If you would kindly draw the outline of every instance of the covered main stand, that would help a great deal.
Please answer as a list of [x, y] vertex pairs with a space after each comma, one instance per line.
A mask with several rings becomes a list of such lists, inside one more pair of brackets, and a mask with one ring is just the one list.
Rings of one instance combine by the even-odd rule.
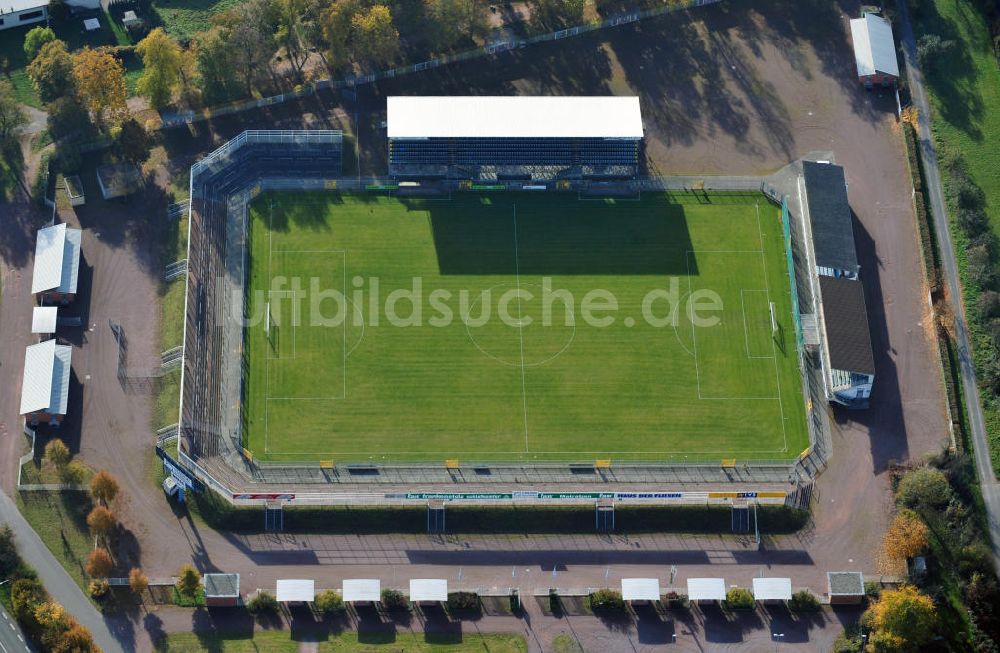
[[448, 599], [448, 584], [446, 579], [411, 579], [409, 585], [409, 595], [410, 601], [415, 603], [434, 602], [446, 602]]
[[380, 579], [344, 579], [342, 582], [342, 597], [345, 602], [350, 603], [377, 603], [381, 598]]
[[315, 595], [315, 582], [311, 579], [278, 579], [277, 586], [276, 598], [278, 602], [313, 602]]
[[632, 602], [660, 602], [661, 594], [658, 578], [622, 578], [621, 583], [622, 593], [622, 597], [625, 601]]
[[688, 595], [689, 601], [700, 602], [719, 602], [726, 599], [726, 591], [725, 580], [722, 578], [691, 578], [687, 580]]

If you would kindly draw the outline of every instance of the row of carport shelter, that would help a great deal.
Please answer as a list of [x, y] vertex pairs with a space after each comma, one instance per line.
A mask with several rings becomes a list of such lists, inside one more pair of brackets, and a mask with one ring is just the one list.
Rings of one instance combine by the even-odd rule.
[[[829, 572], [828, 577], [828, 594], [831, 603], [859, 603], [864, 595], [862, 572]], [[206, 597], [208, 605], [236, 605], [239, 601], [239, 574], [205, 574]], [[771, 603], [792, 600], [792, 583], [790, 578], [778, 577], [757, 577], [752, 580], [751, 591], [756, 601]], [[340, 596], [347, 603], [377, 603], [383, 598], [380, 579], [343, 579]], [[629, 602], [659, 602], [664, 595], [658, 578], [622, 578], [621, 583], [622, 598]], [[726, 600], [727, 586], [724, 578], [689, 578], [687, 582], [687, 596], [690, 601], [696, 603], [720, 602]], [[409, 600], [416, 603], [427, 602], [444, 602], [448, 600], [448, 579], [421, 578], [409, 580]], [[315, 581], [310, 579], [281, 579], [277, 581], [276, 598], [279, 603], [311, 603], [315, 598]]]
[[[376, 603], [382, 600], [381, 580], [377, 579], [343, 579], [341, 595], [343, 600], [348, 603]], [[435, 579], [410, 579], [409, 584], [409, 598], [411, 602], [446, 602], [448, 598], [448, 579]], [[310, 579], [281, 579], [277, 581], [276, 598], [278, 602], [312, 602], [315, 597], [315, 582]]]
[[[658, 578], [623, 578], [621, 582], [621, 593], [624, 600], [630, 602], [653, 602], [660, 601], [663, 595]], [[720, 602], [726, 600], [727, 590], [725, 580], [721, 578], [689, 578], [687, 582], [687, 596], [691, 602]], [[792, 600], [792, 586], [790, 578], [753, 578], [752, 591], [755, 600], [771, 602]]]

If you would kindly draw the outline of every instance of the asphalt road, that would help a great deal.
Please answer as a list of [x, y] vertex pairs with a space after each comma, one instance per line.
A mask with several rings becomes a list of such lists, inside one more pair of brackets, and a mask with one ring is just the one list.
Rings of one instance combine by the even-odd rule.
[[124, 653], [122, 648], [109, 630], [102, 616], [51, 553], [25, 519], [21, 515], [13, 501], [4, 493], [0, 491], [0, 522], [6, 522], [14, 532], [19, 552], [24, 560], [38, 572], [39, 578], [51, 596], [57, 601], [84, 626], [90, 630], [96, 643], [107, 653]]
[[28, 646], [24, 635], [12, 616], [8, 613], [0, 605], [0, 653], [31, 653], [31, 649]]
[[985, 425], [971, 352], [957, 264], [949, 227], [939, 168], [930, 125], [931, 110], [916, 57], [916, 43], [906, 3], [899, 3], [904, 57], [913, 101], [918, 109], [918, 133], [932, 215], [939, 244], [941, 262], [947, 282], [950, 302], [955, 316], [955, 333], [959, 354], [959, 367], [974, 445], [974, 459], [983, 494], [996, 569], [1000, 575], [1000, 485], [994, 475], [991, 463]]

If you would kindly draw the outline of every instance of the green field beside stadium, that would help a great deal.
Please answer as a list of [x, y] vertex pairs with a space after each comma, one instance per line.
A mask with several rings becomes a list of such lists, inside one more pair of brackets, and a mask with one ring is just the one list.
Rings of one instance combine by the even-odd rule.
[[361, 462], [422, 461], [630, 461], [794, 458], [808, 445], [780, 211], [759, 194], [661, 194], [614, 200], [580, 199], [571, 194], [461, 194], [434, 200], [331, 193], [264, 193], [251, 204], [244, 424], [244, 444], [258, 460]]

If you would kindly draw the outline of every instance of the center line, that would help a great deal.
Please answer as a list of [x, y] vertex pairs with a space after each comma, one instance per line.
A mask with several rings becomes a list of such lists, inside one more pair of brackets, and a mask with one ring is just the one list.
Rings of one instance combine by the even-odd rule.
[[521, 303], [519, 268], [519, 255], [517, 231], [516, 206], [516, 202], [512, 204], [513, 208], [513, 216], [515, 255], [515, 266], [516, 284], [519, 318], [519, 322], [518, 326], [519, 330], [521, 371], [522, 401], [524, 420], [525, 440], [525, 452], [527, 453], [529, 449], [528, 440], [528, 425], [526, 391], [526, 372], [524, 360], [524, 339], [523, 335], [524, 319]]

